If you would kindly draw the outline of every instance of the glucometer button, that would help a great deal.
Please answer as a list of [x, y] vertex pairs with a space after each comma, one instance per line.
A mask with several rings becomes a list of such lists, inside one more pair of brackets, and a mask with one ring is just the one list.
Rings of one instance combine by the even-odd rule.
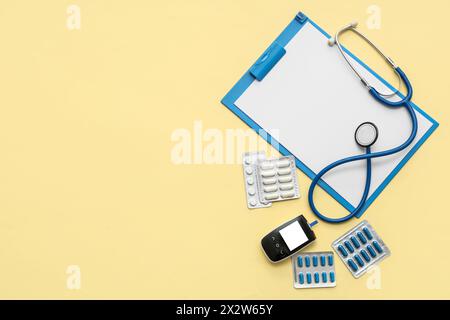
[[356, 254], [354, 257], [354, 258], [360, 267], [363, 267], [364, 265], [364, 263], [360, 256]]
[[354, 248], [359, 248], [360, 246], [360, 245], [357, 239], [353, 236], [352, 235], [351, 240], [352, 244], [356, 247]]
[[305, 258], [305, 265], [306, 267], [310, 267], [310, 258], [311, 257], [307, 256]]
[[323, 254], [320, 258], [320, 262], [322, 267], [326, 265], [326, 258]]
[[383, 251], [382, 247], [380, 245], [377, 241], [373, 241], [373, 243], [372, 243], [375, 248], [377, 252], [381, 254]]
[[317, 256], [313, 256], [313, 266], [316, 267], [318, 266], [318, 257]]
[[367, 249], [372, 258], [375, 258], [376, 257], [376, 253], [372, 246], [370, 244], [369, 246], [368, 244]]
[[365, 250], [361, 250], [360, 253], [362, 257], [363, 257], [366, 262], [369, 262], [371, 260], [369, 256]]
[[334, 258], [333, 260], [333, 255], [329, 255], [328, 258], [328, 264], [329, 266], [333, 266], [334, 260], [333, 262]]
[[354, 250], [352, 246], [349, 241], [346, 241], [344, 242], [345, 246], [350, 253], [353, 253], [354, 251]]
[[320, 281], [320, 276], [318, 272], [317, 271], [314, 275], [314, 277], [315, 283], [319, 283]]
[[350, 260], [349, 258], [348, 263], [348, 264], [353, 271], [354, 272], [356, 272], [358, 269], [358, 267], [351, 258]]
[[339, 251], [343, 257], [347, 257], [348, 255], [347, 251], [345, 249], [342, 245], [339, 245], [338, 248]]
[[363, 231], [366, 236], [370, 241], [371, 239], [372, 241], [373, 237], [371, 233], [367, 227], [363, 228]]
[[367, 242], [366, 238], [364, 237], [363, 233], [359, 232], [358, 231], [357, 235], [359, 239], [361, 242], [361, 243], [366, 244]]

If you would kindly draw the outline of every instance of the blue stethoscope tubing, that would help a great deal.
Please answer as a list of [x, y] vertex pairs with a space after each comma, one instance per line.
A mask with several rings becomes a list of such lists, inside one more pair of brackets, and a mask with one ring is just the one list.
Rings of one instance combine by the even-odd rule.
[[[371, 184], [372, 166], [371, 159], [385, 157], [399, 152], [411, 145], [417, 134], [418, 126], [417, 118], [411, 101], [413, 93], [413, 89], [411, 84], [405, 73], [401, 69], [400, 67], [395, 67], [396, 71], [403, 81], [407, 89], [407, 93], [405, 97], [399, 101], [394, 102], [386, 99], [376, 90], [372, 87], [370, 87], [369, 92], [373, 97], [381, 103], [389, 107], [397, 108], [398, 107], [405, 107], [411, 119], [412, 126], [409, 138], [402, 144], [397, 147], [388, 150], [372, 153], [370, 147], [366, 147], [366, 154], [348, 157], [337, 161], [327, 166], [318, 173], [312, 181], [308, 194], [308, 200], [311, 209], [316, 216], [323, 221], [330, 223], [341, 223], [349, 220], [358, 214], [365, 207], [367, 200]], [[331, 170], [339, 166], [347, 163], [362, 160], [366, 160], [367, 164], [365, 185], [362, 197], [357, 207], [348, 215], [340, 218], [331, 218], [324, 215], [318, 210], [314, 203], [313, 194], [316, 186], [324, 175]]]

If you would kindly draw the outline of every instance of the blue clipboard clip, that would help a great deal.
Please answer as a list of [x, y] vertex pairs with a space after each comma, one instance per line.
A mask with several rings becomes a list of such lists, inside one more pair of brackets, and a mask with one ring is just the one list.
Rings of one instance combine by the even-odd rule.
[[264, 78], [272, 69], [285, 54], [286, 50], [282, 46], [275, 42], [261, 55], [261, 56], [256, 62], [249, 70], [250, 74], [257, 80], [260, 81], [264, 79]]

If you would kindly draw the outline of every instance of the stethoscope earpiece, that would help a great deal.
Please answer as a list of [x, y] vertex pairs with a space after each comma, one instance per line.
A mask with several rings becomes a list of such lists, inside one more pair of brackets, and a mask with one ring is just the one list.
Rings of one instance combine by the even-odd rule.
[[336, 43], [336, 41], [334, 37], [330, 37], [328, 41], [328, 45], [331, 47], [333, 47]]
[[378, 129], [375, 124], [374, 124], [370, 122], [365, 122], [361, 124], [360, 124], [356, 130], [355, 133], [355, 140], [357, 144], [364, 148], [367, 148], [371, 146], [377, 141], [378, 135]]
[[[401, 71], [392, 59], [384, 54], [378, 46], [377, 46], [363, 34], [357, 30], [358, 25], [358, 21], [353, 21], [345, 26], [336, 33], [334, 37], [330, 37], [328, 40], [328, 44], [331, 48], [336, 45], [345, 60], [359, 79], [360, 79], [363, 85], [375, 93], [374, 97], [381, 102], [394, 104], [399, 105], [403, 102], [391, 102], [388, 100], [382, 98], [390, 98], [396, 95], [400, 92], [401, 85], [403, 80], [407, 83], [406, 75], [403, 75]], [[380, 92], [374, 87], [370, 85], [368, 81], [364, 78], [363, 74], [356, 68], [353, 61], [347, 56], [341, 43], [339, 38], [345, 31], [351, 31], [353, 32], [365, 41], [382, 56], [385, 60], [391, 67], [396, 74], [398, 79], [398, 87], [393, 91], [383, 92], [385, 93]], [[408, 92], [412, 89], [408, 87]], [[409, 99], [403, 99], [404, 102]]]
[[[342, 30], [340, 31], [342, 32], [349, 29], [356, 29], [358, 25], [358, 23], [357, 21], [353, 21]], [[339, 34], [338, 32], [335, 37], [330, 37], [328, 40], [328, 45], [331, 47], [333, 47], [337, 42], [336, 38], [340, 35]]]

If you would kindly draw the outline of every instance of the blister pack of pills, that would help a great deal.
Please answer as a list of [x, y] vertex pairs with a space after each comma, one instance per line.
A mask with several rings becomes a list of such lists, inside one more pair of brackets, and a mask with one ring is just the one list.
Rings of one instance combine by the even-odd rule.
[[267, 207], [271, 206], [272, 202], [281, 201], [299, 198], [300, 194], [296, 172], [295, 159], [291, 156], [286, 156], [276, 159], [266, 159], [264, 152], [252, 152], [250, 153], [245, 153], [243, 157], [243, 166], [248, 208], [253, 209]]
[[257, 171], [259, 160], [264, 160], [266, 155], [262, 152], [258, 152], [256, 153], [245, 153], [243, 157], [243, 165], [245, 184], [247, 199], [247, 204], [250, 209], [262, 208], [271, 206], [271, 202], [261, 201], [260, 198], [258, 182], [258, 171]]
[[296, 175], [294, 158], [290, 156], [286, 156], [278, 159], [270, 159], [259, 161], [258, 174], [259, 172], [259, 186], [260, 198], [265, 201], [272, 202], [281, 201], [290, 199], [299, 198], [299, 193]]
[[370, 267], [384, 259], [390, 255], [390, 250], [367, 221], [363, 221], [338, 239], [333, 242], [332, 246], [354, 277], [358, 278], [364, 274]]
[[331, 251], [329, 252], [303, 253], [294, 255], [292, 258], [294, 277], [294, 287], [299, 289], [310, 288], [317, 288], [336, 287], [336, 278], [334, 260], [334, 255]]

